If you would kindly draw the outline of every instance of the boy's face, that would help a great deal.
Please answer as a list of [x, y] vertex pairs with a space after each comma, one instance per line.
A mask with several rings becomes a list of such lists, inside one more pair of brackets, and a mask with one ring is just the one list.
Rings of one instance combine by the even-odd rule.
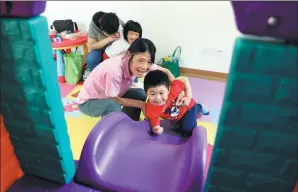
[[147, 90], [147, 94], [148, 100], [151, 104], [160, 106], [165, 104], [168, 97], [169, 90], [168, 90], [166, 86], [162, 85], [160, 86], [158, 86], [150, 88]]

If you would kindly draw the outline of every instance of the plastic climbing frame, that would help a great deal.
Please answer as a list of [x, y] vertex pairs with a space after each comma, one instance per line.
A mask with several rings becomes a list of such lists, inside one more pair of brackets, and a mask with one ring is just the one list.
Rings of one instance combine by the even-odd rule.
[[243, 37], [236, 40], [234, 50], [233, 57], [226, 88], [224, 102], [222, 107], [214, 149], [207, 180], [209, 192], [221, 190], [232, 191], [243, 189], [256, 192], [273, 191], [292, 191], [296, 183], [297, 167], [297, 106], [297, 47], [288, 45], [249, 39]]
[[[17, 2], [11, 2], [11, 16], [36, 16], [27, 19], [9, 17], [0, 19], [1, 31], [0, 35], [1, 39], [0, 45], [1, 51], [0, 59], [1, 67], [1, 85], [0, 89], [1, 97], [0, 109], [3, 116], [5, 125], [10, 135], [11, 141], [15, 148], [15, 152], [22, 168], [25, 173], [61, 183], [69, 183], [72, 179], [75, 173], [75, 165], [71, 149], [62, 103], [60, 97], [60, 90], [56, 82], [57, 78], [57, 73], [54, 61], [52, 57], [51, 43], [48, 34], [48, 24], [46, 18], [37, 15], [44, 11], [45, 5], [45, 1], [35, 2]], [[4, 8], [5, 7], [1, 7], [1, 14]]]
[[287, 191], [292, 192], [297, 181], [297, 58], [298, 54], [297, 41], [293, 43], [293, 39], [297, 39], [297, 12], [298, 2], [232, 2], [238, 29], [245, 34], [281, 38], [275, 39], [248, 37], [244, 36], [236, 39], [234, 47], [233, 56], [226, 87], [224, 100], [222, 108], [211, 162], [206, 183], [205, 192], [232, 191], [262, 192], [267, 191], [275, 192]]

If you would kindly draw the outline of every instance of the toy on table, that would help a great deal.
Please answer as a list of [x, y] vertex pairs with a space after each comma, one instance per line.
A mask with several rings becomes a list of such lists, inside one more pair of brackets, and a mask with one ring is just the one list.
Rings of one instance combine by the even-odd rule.
[[53, 38], [52, 39], [53, 42], [58, 43], [63, 41], [63, 39], [60, 34], [55, 34], [55, 37]]

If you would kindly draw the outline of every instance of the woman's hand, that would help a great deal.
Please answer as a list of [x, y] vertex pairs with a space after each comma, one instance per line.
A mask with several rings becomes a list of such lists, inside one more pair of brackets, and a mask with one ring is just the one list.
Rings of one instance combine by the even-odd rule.
[[188, 97], [184, 97], [180, 100], [182, 101], [182, 106], [189, 106], [189, 105], [191, 101], [192, 100]]
[[185, 92], [183, 92], [185, 91], [181, 92], [178, 96], [176, 100], [176, 106], [188, 106], [190, 104], [191, 100], [191, 98], [185, 96]]
[[185, 95], [185, 93], [183, 90], [178, 96], [176, 100], [176, 106], [178, 106], [182, 105], [183, 101], [182, 100]]

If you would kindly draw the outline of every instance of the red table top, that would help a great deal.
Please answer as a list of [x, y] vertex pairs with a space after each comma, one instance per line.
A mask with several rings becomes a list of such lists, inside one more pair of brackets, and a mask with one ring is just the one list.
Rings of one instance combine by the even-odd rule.
[[85, 36], [81, 36], [79, 37], [75, 40], [63, 39], [63, 41], [59, 42], [52, 42], [52, 48], [55, 49], [66, 49], [74, 47], [80, 46], [87, 42], [88, 41], [88, 37], [87, 35]]

